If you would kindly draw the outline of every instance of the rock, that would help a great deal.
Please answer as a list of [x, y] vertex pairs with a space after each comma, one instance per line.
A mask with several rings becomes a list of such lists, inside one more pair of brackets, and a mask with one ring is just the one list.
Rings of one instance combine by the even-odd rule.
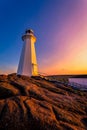
[[87, 93], [83, 91], [77, 90], [68, 86], [66, 86], [60, 83], [51, 82], [46, 79], [39, 77], [34, 77], [30, 78], [25, 76], [16, 76], [16, 74], [11, 74], [7, 76], [1, 75], [0, 78], [0, 130], [86, 130], [87, 128], [87, 101]]

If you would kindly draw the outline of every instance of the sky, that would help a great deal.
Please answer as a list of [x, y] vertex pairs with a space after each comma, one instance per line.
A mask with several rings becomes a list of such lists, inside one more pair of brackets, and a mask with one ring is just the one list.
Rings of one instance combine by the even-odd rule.
[[19, 61], [23, 44], [23, 42], [21, 38], [23, 34], [24, 34], [26, 29], [30, 29], [34, 30], [34, 33], [37, 38], [36, 45], [35, 43], [37, 58], [39, 73], [43, 73], [48, 75], [51, 74], [87, 74], [87, 0], [0, 0], [0, 74], [16, 73], [17, 71]]

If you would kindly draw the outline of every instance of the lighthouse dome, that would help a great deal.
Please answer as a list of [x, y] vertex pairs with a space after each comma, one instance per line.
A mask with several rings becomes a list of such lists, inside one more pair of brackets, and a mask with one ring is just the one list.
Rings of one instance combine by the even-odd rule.
[[32, 29], [28, 29], [27, 28], [26, 33], [29, 33], [34, 34], [34, 31]]

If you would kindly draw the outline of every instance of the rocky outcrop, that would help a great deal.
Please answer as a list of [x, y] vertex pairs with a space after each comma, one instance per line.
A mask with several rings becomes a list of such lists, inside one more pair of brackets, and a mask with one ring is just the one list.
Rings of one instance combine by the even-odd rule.
[[16, 76], [16, 74], [11, 74], [7, 76], [3, 75], [0, 75], [0, 130], [86, 130], [87, 128], [87, 92], [79, 90], [76, 90], [69, 86], [66, 86], [60, 83], [54, 82], [52, 82], [40, 77], [33, 77], [31, 78], [23, 76]]

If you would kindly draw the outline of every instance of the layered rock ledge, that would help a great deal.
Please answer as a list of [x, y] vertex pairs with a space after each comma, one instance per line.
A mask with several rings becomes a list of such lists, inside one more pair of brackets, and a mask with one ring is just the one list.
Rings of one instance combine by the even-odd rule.
[[40, 77], [34, 77], [30, 78], [25, 76], [16, 76], [16, 74], [11, 74], [9, 75], [0, 75], [0, 130], [86, 130], [87, 128], [87, 92], [85, 91], [77, 90], [69, 86], [65, 85], [61, 84], [63, 83], [52, 82]]

